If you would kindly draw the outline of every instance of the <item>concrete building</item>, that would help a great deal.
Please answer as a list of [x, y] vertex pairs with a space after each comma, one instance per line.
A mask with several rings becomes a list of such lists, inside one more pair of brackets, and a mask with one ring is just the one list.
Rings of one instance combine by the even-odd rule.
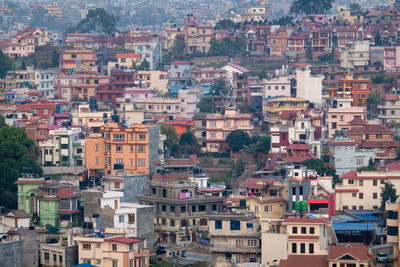
[[22, 210], [11, 210], [11, 211], [4, 215], [3, 214], [2, 222], [6, 225], [11, 228], [18, 228], [22, 227], [24, 228], [28, 228], [30, 224], [30, 216], [26, 211]]
[[139, 82], [140, 83], [144, 84], [147, 88], [153, 88], [157, 90], [161, 93], [164, 94], [168, 91], [167, 87], [168, 83], [168, 73], [164, 71], [156, 70], [150, 70], [146, 71], [138, 71], [137, 74], [137, 78]]
[[368, 66], [370, 57], [369, 55], [370, 43], [369, 41], [357, 41], [350, 44], [341, 52], [340, 57], [340, 65], [342, 68], [349, 69], [354, 69], [354, 67], [359, 66]]
[[196, 18], [193, 14], [188, 14], [186, 18], [184, 29], [185, 44], [186, 44], [185, 48], [185, 52], [190, 53], [208, 53], [210, 47], [209, 43], [213, 35], [213, 25], [199, 25]]
[[154, 126], [138, 125], [136, 124], [129, 128], [124, 125], [119, 125], [116, 123], [109, 123], [102, 126], [100, 130], [101, 136], [92, 136], [85, 139], [86, 166], [90, 175], [95, 175], [99, 176], [99, 173], [104, 170], [107, 174], [111, 174], [111, 170], [117, 170], [122, 169], [131, 174], [143, 174], [148, 175], [151, 171], [150, 166], [152, 161], [158, 159], [159, 137], [159, 126]]
[[386, 226], [387, 224], [387, 239], [386, 243], [392, 245], [393, 256], [392, 257], [394, 262], [393, 263], [394, 266], [398, 266], [399, 262], [399, 244], [400, 242], [398, 229], [399, 227], [398, 216], [400, 208], [399, 203], [400, 202], [392, 203], [388, 201], [385, 206], [385, 210], [387, 213]]
[[85, 145], [84, 141], [80, 138], [82, 133], [80, 128], [58, 128], [60, 129], [50, 130], [49, 133], [49, 139], [45, 141], [41, 141], [39, 145], [41, 152], [42, 161], [41, 162], [42, 166], [83, 166], [84, 162], [85, 149]]
[[78, 262], [81, 263], [95, 264], [100, 267], [133, 266], [149, 266], [149, 251], [146, 240], [138, 238], [121, 236], [117, 236], [113, 237], [104, 238], [88, 237], [74, 237], [74, 241], [78, 243], [78, 252], [79, 258]]
[[381, 96], [380, 102], [378, 105], [378, 117], [381, 124], [385, 125], [389, 124], [395, 126], [396, 128], [399, 126], [400, 122], [400, 100], [399, 95], [395, 94], [385, 94]]
[[339, 79], [339, 87], [329, 88], [326, 89], [332, 98], [350, 98], [353, 100], [352, 105], [355, 106], [362, 106], [366, 105], [370, 92], [370, 81], [367, 79], [357, 79], [352, 76], [354, 75], [346, 75], [344, 79]]
[[301, 99], [305, 99], [317, 105], [322, 104], [323, 99], [322, 98], [322, 89], [323, 91], [322, 81], [324, 78], [324, 76], [317, 76], [311, 75], [311, 69], [296, 69], [296, 80], [297, 84], [296, 87], [296, 97]]
[[328, 137], [331, 138], [338, 132], [345, 131], [349, 129], [349, 124], [351, 120], [357, 119], [366, 120], [366, 113], [367, 109], [364, 107], [351, 106], [352, 100], [351, 98], [339, 98], [334, 100], [334, 105], [328, 109], [327, 114]]
[[273, 98], [267, 98], [263, 99], [263, 115], [266, 116], [265, 121], [270, 120], [276, 123], [284, 113], [288, 112], [292, 112], [307, 111], [309, 104], [308, 100], [290, 97], [275, 97]]
[[337, 211], [350, 210], [348, 209], [357, 210], [370, 210], [379, 208], [381, 199], [380, 195], [385, 182], [390, 182], [396, 188], [400, 188], [400, 173], [396, 170], [383, 172], [377, 171], [369, 171], [357, 172], [355, 169], [341, 176], [342, 184], [337, 184], [335, 188], [335, 208]]
[[149, 191], [148, 195], [136, 196], [140, 203], [148, 204], [154, 206], [154, 225], [155, 236], [158, 241], [163, 242], [181, 245], [185, 244], [189, 244], [196, 241], [199, 237], [197, 236], [203, 231], [208, 231], [209, 220], [208, 219], [210, 213], [222, 211], [223, 197], [216, 197], [212, 196], [198, 195], [196, 191], [197, 183], [188, 182], [184, 183], [180, 182], [163, 182], [149, 181]]
[[261, 21], [268, 21], [270, 20], [270, 16], [271, 8], [267, 6], [251, 6], [245, 8], [244, 13], [241, 14], [242, 21], [248, 21], [248, 22], [252, 21], [256, 22]]
[[223, 150], [227, 148], [226, 139], [230, 132], [234, 130], [242, 130], [246, 132], [251, 135], [254, 128], [252, 124], [252, 114], [240, 114], [236, 107], [236, 106], [225, 108], [224, 114], [208, 114], [206, 117], [206, 147], [203, 151], [210, 152], [217, 152]]
[[268, 79], [263, 79], [262, 83], [263, 87], [263, 98], [269, 98], [279, 96], [283, 96], [290, 97], [291, 95], [291, 84], [290, 80], [288, 76], [279, 76], [278, 78]]
[[108, 66], [107, 67], [108, 71], [108, 75], [110, 76], [112, 72], [127, 70], [134, 70], [137, 68], [133, 68], [140, 65], [140, 56], [139, 54], [129, 53], [119, 53], [121, 54], [116, 54], [117, 62], [111, 62], [113, 61], [108, 62]]
[[[372, 150], [366, 149], [356, 149], [357, 144], [353, 139], [340, 137], [337, 137], [328, 141], [330, 155], [330, 162], [335, 169], [338, 176], [342, 175], [352, 170], [354, 170], [360, 167], [368, 166], [371, 159], [374, 162], [378, 152]], [[382, 149], [382, 153], [384, 152]]]
[[92, 71], [97, 72], [96, 57], [94, 50], [76, 49], [72, 49], [70, 50], [66, 49], [62, 51], [60, 63], [60, 68], [63, 73], [73, 73], [77, 71], [82, 71], [87, 72]]
[[48, 244], [42, 243], [40, 246], [40, 263], [45, 266], [71, 267], [78, 264], [78, 246], [74, 245], [75, 246], [66, 246], [63, 244], [56, 243], [52, 244]]
[[210, 253], [213, 259], [213, 266], [220, 267], [234, 264], [239, 266], [243, 266], [247, 263], [253, 262], [257, 263], [261, 262], [261, 242], [260, 238], [261, 234], [259, 222], [251, 213], [247, 214], [222, 214], [210, 215], [209, 222]]
[[167, 85], [168, 90], [171, 95], [177, 95], [179, 91], [180, 90], [187, 87], [192, 85], [192, 79], [190, 71], [191, 71], [191, 63], [186, 61], [174, 61], [170, 63], [170, 67], [168, 69], [168, 87]]

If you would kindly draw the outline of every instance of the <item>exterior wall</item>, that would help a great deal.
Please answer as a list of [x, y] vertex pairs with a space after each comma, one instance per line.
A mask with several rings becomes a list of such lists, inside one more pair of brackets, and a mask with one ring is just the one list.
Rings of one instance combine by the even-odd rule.
[[24, 227], [25, 228], [29, 227], [30, 223], [30, 218], [18, 218], [5, 216], [4, 218], [4, 222], [3, 223], [8, 226], [14, 228]]
[[349, 129], [349, 122], [357, 117], [358, 117], [364, 120], [366, 115], [366, 107], [343, 107], [341, 108], [331, 108], [329, 109], [327, 114], [328, 124], [328, 137], [330, 138], [334, 135], [337, 130], [345, 130]]
[[282, 259], [287, 259], [288, 255], [288, 234], [280, 233], [267, 232], [263, 232], [261, 236], [262, 244], [262, 264], [266, 264], [267, 262], [271, 263], [275, 260], [279, 261]]
[[58, 224], [58, 220], [57, 222], [58, 216], [58, 212], [57, 214], [58, 206], [58, 200], [47, 200], [43, 201], [44, 200], [40, 201], [40, 214], [39, 212], [40, 217], [40, 221], [41, 225], [45, 225], [49, 224], [53, 226], [59, 225]]
[[311, 76], [311, 70], [298, 70], [300, 69], [296, 70], [296, 81], [297, 79], [296, 97], [303, 99], [306, 99], [316, 104], [321, 104], [322, 102], [322, 80], [325, 78], [322, 76]]
[[58, 244], [40, 244], [40, 261], [43, 266], [48, 266], [71, 267], [78, 264], [78, 246], [62, 246]]
[[288, 98], [291, 94], [291, 83], [289, 79], [289, 77], [281, 76], [279, 78], [275, 79], [268, 80], [266, 79], [263, 80], [263, 98], [269, 98], [279, 96], [288, 96]]

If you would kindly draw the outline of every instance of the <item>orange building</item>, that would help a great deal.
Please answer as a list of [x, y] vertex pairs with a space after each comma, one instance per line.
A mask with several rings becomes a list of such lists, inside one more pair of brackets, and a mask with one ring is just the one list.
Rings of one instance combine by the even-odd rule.
[[288, 45], [288, 34], [286, 30], [286, 28], [280, 28], [275, 31], [269, 36], [267, 37], [268, 39], [268, 43], [270, 50], [270, 55], [273, 56], [280, 56], [286, 53]]
[[71, 50], [65, 50], [62, 52], [60, 66], [63, 73], [73, 72], [80, 71], [92, 71], [97, 72], [96, 57], [94, 50], [73, 49]]
[[150, 171], [150, 163], [157, 159], [158, 151], [158, 143], [159, 133], [157, 126], [139, 125], [133, 125], [129, 128], [116, 123], [109, 123], [101, 127], [100, 134], [94, 135], [85, 139], [86, 153], [85, 158], [89, 176], [97, 176], [102, 169], [106, 174], [110, 174], [114, 170], [124, 170], [131, 174], [142, 174], [149, 175]]
[[174, 127], [178, 136], [182, 135], [181, 134], [194, 131], [194, 125], [195, 121], [193, 120], [188, 119], [184, 118], [179, 118], [174, 120], [168, 121], [166, 121], [162, 124]]
[[370, 86], [370, 82], [366, 79], [356, 79], [351, 75], [346, 75], [344, 79], [340, 79], [338, 88], [331, 88], [327, 89], [332, 97], [347, 98], [352, 98], [353, 100], [352, 105], [356, 106], [360, 106], [365, 105], [369, 96], [370, 91], [369, 90]]

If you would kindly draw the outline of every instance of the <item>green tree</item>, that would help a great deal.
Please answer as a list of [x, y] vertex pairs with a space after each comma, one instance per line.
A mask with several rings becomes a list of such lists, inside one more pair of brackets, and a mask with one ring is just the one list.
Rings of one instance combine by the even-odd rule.
[[198, 104], [197, 107], [198, 107], [200, 112], [209, 113], [215, 112], [216, 110], [215, 104], [211, 98], [202, 98]]
[[381, 210], [383, 210], [384, 211], [386, 206], [386, 202], [390, 201], [390, 203], [395, 203], [395, 200], [396, 202], [398, 196], [396, 195], [397, 193], [396, 189], [393, 184], [392, 184], [389, 182], [385, 182], [384, 185], [383, 189], [382, 187], [381, 200]]
[[141, 62], [141, 63], [138, 69], [139, 70], [146, 71], [150, 69], [150, 65], [148, 61], [145, 59]]
[[379, 30], [376, 30], [375, 35], [374, 42], [375, 40], [375, 45], [378, 46], [382, 46], [383, 44], [383, 43]]
[[40, 225], [40, 217], [38, 213], [36, 212], [35, 211], [32, 215], [31, 219], [31, 223], [36, 226], [39, 225]]
[[114, 34], [117, 30], [117, 23], [119, 19], [118, 17], [111, 14], [108, 14], [104, 8], [97, 8], [94, 10], [89, 10], [89, 11], [85, 19], [84, 19], [77, 25], [76, 30], [82, 33], [91, 33], [96, 34], [103, 33], [109, 35]]
[[226, 137], [226, 141], [230, 149], [234, 152], [238, 152], [242, 149], [248, 147], [250, 144], [250, 138], [248, 133], [242, 130], [234, 130]]
[[26, 70], [26, 65], [24, 59], [21, 64], [20, 70], [21, 69], [22, 70]]
[[351, 3], [349, 7], [350, 7], [350, 11], [352, 16], [359, 16], [363, 15], [363, 11], [361, 7], [358, 3], [354, 2], [355, 3]]
[[229, 82], [224, 78], [218, 78], [220, 79], [216, 79], [211, 87], [211, 95], [218, 96], [227, 96], [229, 91]]
[[332, 4], [333, 0], [294, 0], [291, 7], [290, 12], [290, 13], [299, 14], [325, 14], [332, 8]]
[[0, 114], [0, 128], [8, 126], [7, 125], [5, 121], [5, 117], [4, 116]]
[[233, 44], [233, 56], [237, 57], [238, 56], [242, 56], [242, 57], [246, 55], [247, 53], [247, 42], [245, 38], [241, 36], [239, 36], [235, 38]]
[[12, 63], [10, 59], [0, 50], [0, 78], [4, 78], [6, 75], [8, 71], [12, 69]]
[[194, 134], [190, 132], [186, 132], [186, 133], [181, 134], [179, 141], [179, 144], [182, 145], [195, 145], [196, 143], [196, 138]]
[[174, 127], [169, 125], [161, 125], [161, 134], [162, 134], [166, 135], [166, 139], [164, 142], [164, 148], [168, 150], [171, 156], [177, 153], [178, 147], [178, 136]]
[[229, 19], [224, 19], [217, 22], [214, 28], [216, 30], [227, 30], [231, 32], [233, 32], [240, 28], [240, 23], [236, 23]]
[[262, 136], [256, 143], [254, 149], [255, 152], [260, 153], [268, 153], [270, 149], [270, 145], [271, 141], [270, 136]]
[[6, 209], [13, 209], [17, 207], [16, 197], [17, 189], [15, 182], [21, 174], [24, 167], [33, 168], [37, 175], [42, 175], [42, 170], [38, 163], [35, 161], [39, 154], [38, 149], [35, 145], [33, 140], [28, 138], [23, 130], [15, 127], [4, 126], [0, 128], [0, 203], [6, 207]]
[[325, 175], [332, 176], [336, 175], [336, 171], [334, 168], [325, 166], [324, 162], [320, 159], [315, 158], [311, 158], [301, 162], [301, 165], [306, 166], [308, 170], [309, 169], [315, 170], [320, 175]]

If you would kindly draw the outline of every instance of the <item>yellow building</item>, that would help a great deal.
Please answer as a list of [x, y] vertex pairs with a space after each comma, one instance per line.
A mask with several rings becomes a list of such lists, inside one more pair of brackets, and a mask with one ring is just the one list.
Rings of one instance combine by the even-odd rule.
[[149, 266], [149, 250], [147, 247], [146, 239], [142, 239], [120, 236], [114, 236], [116, 237], [104, 238], [82, 237], [74, 237], [74, 241], [78, 242], [78, 258], [79, 263], [84, 263], [93, 264], [100, 267], [112, 267]]
[[268, 116], [268, 118], [276, 119], [280, 119], [281, 115], [286, 111], [304, 111], [308, 109], [308, 100], [291, 97], [271, 97], [273, 98], [269, 98], [263, 99], [263, 104], [262, 108], [263, 114], [264, 115]]
[[96, 56], [94, 50], [77, 49], [75, 48], [70, 50], [64, 50], [62, 53], [60, 65], [62, 72], [87, 71], [96, 71], [97, 73]]
[[186, 44], [185, 48], [187, 53], [208, 53], [210, 46], [210, 41], [213, 35], [213, 29], [212, 25], [199, 25], [195, 20], [194, 14], [187, 15], [187, 20], [184, 28], [185, 40], [185, 44]]
[[90, 176], [94, 175], [98, 175], [99, 171], [104, 170], [108, 175], [114, 170], [123, 169], [131, 174], [142, 174], [149, 175], [150, 171], [150, 165], [151, 161], [156, 159], [158, 155], [158, 141], [159, 135], [157, 126], [139, 125], [131, 125], [131, 128], [115, 123], [108, 123], [100, 128], [101, 136], [91, 136], [85, 139], [86, 151], [86, 166]]
[[140, 55], [135, 53], [122, 53], [120, 54], [116, 54], [117, 62], [108, 62], [108, 75], [112, 75], [112, 72], [123, 70], [133, 70], [134, 68], [135, 67], [140, 65]]
[[355, 22], [359, 22], [364, 20], [364, 18], [363, 16], [359, 16], [351, 15], [351, 11], [349, 10], [341, 10], [338, 15], [338, 19], [345, 21], [346, 21], [351, 24], [354, 24]]
[[168, 91], [167, 87], [168, 81], [168, 73], [163, 71], [155, 70], [151, 70], [153, 71], [138, 71], [137, 74], [138, 80], [141, 81], [144, 86], [149, 88], [153, 88], [158, 90], [158, 92], [163, 94], [167, 92]]

